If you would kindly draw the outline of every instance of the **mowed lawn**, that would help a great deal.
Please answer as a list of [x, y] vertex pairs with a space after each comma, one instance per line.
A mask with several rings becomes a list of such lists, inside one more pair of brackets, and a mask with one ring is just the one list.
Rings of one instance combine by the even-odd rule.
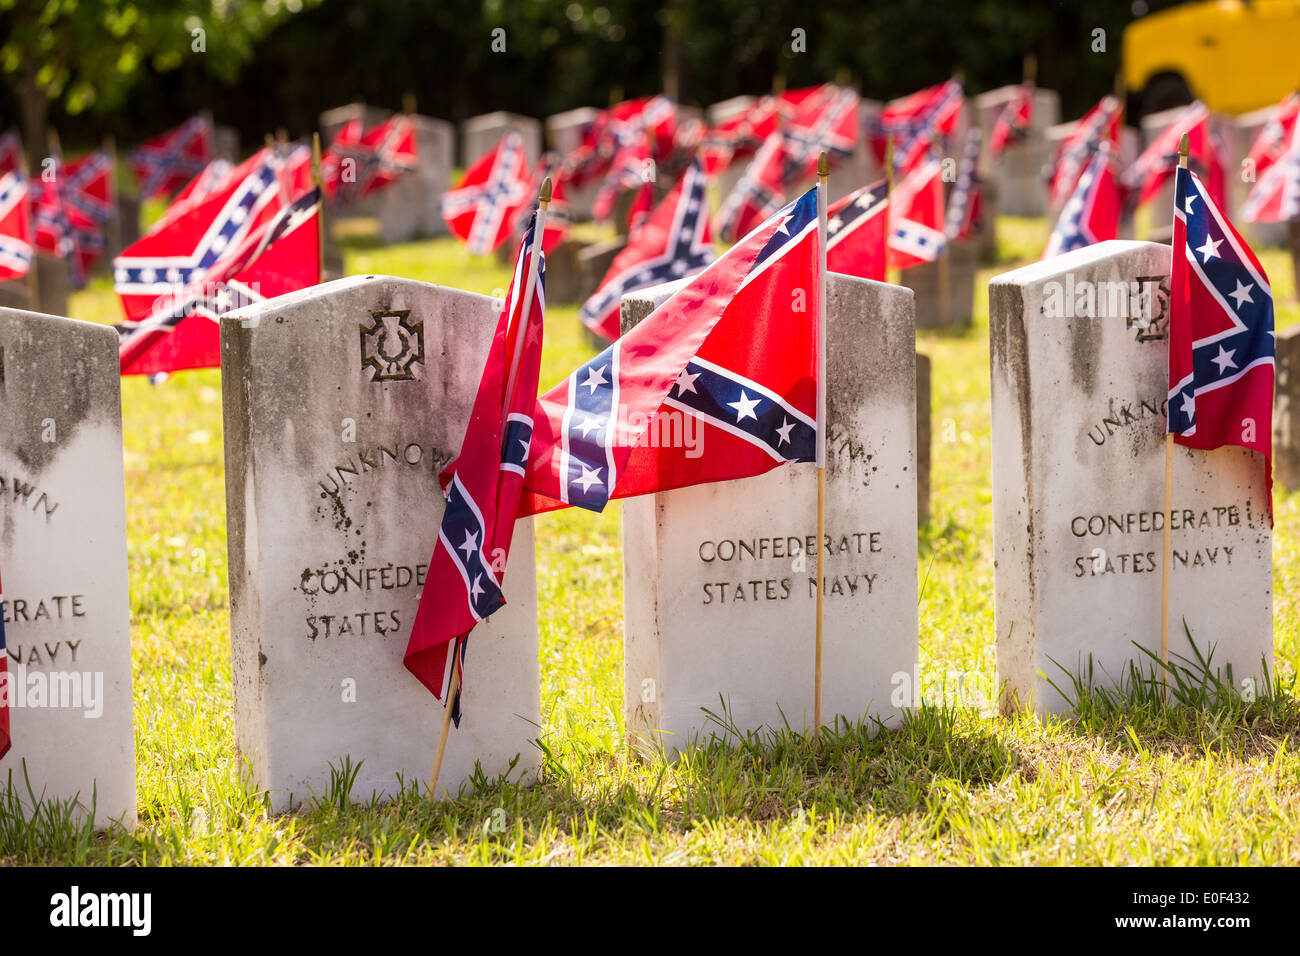
[[[0, 822], [0, 862], [143, 864], [661, 863], [780, 864], [1165, 864], [1300, 864], [1300, 706], [1290, 693], [1248, 704], [1161, 707], [1135, 698], [1119, 708], [1091, 707], [1072, 720], [995, 717], [986, 279], [1018, 259], [1037, 257], [1047, 233], [1040, 221], [1002, 219], [1002, 265], [981, 276], [975, 327], [959, 335], [920, 333], [917, 348], [933, 356], [933, 519], [920, 533], [921, 668], [931, 701], [897, 730], [870, 735], [866, 726], [825, 734], [819, 745], [789, 734], [699, 749], [674, 765], [641, 761], [624, 745], [620, 513], [562, 512], [537, 519], [537, 555], [544, 754], [542, 778], [531, 788], [491, 785], [450, 802], [430, 803], [415, 789], [387, 806], [349, 803], [340, 787], [294, 815], [269, 816], [261, 796], [241, 783], [234, 752], [229, 654], [220, 382], [217, 370], [183, 373], [157, 387], [129, 378], [123, 391], [139, 799], [138, 829], [97, 834], [55, 821], [33, 829]], [[392, 274], [491, 293], [506, 286], [508, 269], [442, 240], [379, 249], [359, 240], [348, 245], [348, 272]], [[1300, 496], [1278, 488], [1274, 546], [1275, 644], [1278, 683], [1289, 688], [1300, 666]], [[590, 355], [573, 307], [549, 309], [543, 380], [549, 386]], [[1267, 251], [1264, 258], [1282, 308], [1279, 326], [1299, 319], [1287, 256]], [[120, 313], [105, 279], [74, 298], [73, 315], [112, 322]]]

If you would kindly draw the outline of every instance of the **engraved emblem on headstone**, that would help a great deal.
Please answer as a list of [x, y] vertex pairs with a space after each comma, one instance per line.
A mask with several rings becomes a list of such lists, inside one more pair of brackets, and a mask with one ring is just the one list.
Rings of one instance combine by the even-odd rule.
[[1138, 342], [1163, 340], [1167, 337], [1168, 325], [1168, 307], [1170, 292], [1168, 276], [1140, 276], [1134, 281], [1138, 291], [1135, 297], [1134, 308], [1129, 318], [1128, 327], [1138, 329], [1136, 338]]
[[371, 383], [415, 380], [414, 366], [425, 362], [423, 322], [411, 322], [409, 310], [371, 312], [372, 322], [368, 327], [363, 323], [360, 327], [361, 368], [371, 370]]

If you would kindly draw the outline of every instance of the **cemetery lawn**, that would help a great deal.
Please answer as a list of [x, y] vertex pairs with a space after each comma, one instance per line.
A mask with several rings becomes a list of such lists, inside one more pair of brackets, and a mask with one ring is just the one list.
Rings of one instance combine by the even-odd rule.
[[[1070, 720], [995, 717], [987, 299], [981, 283], [975, 328], [963, 334], [921, 333], [917, 347], [933, 356], [933, 520], [920, 533], [921, 670], [931, 701], [897, 730], [870, 735], [860, 726], [825, 733], [819, 746], [790, 733], [701, 748], [672, 766], [630, 755], [623, 742], [620, 508], [599, 516], [574, 510], [538, 518], [537, 555], [544, 756], [541, 780], [530, 789], [486, 784], [450, 802], [431, 803], [412, 788], [394, 803], [350, 802], [339, 786], [297, 813], [273, 818], [239, 778], [232, 730], [220, 382], [216, 370], [182, 373], [157, 388], [136, 377], [123, 382], [139, 817], [135, 832], [92, 833], [51, 815], [36, 826], [20, 827], [0, 812], [0, 863], [152, 864], [889, 864], [1300, 864], [1300, 709], [1293, 684], [1300, 666], [1300, 496], [1278, 487], [1274, 549], [1276, 696], [1249, 703], [1197, 700], [1166, 708], [1134, 696], [1117, 709], [1098, 699]], [[348, 272], [405, 276], [490, 293], [507, 283], [507, 270], [493, 261], [471, 258], [449, 239], [379, 249], [357, 239], [347, 244]], [[552, 384], [590, 355], [573, 307], [549, 311], [543, 385]], [[1042, 221], [1002, 219], [1000, 271], [1039, 254], [1047, 233]], [[1279, 327], [1300, 320], [1287, 257], [1273, 250], [1262, 256], [1281, 303]], [[74, 298], [73, 316], [109, 323], [120, 312], [105, 278]]]

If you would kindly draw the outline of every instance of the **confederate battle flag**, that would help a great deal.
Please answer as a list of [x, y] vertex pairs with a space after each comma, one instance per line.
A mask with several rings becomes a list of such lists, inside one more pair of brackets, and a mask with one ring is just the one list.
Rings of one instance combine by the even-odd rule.
[[697, 273], [715, 259], [709, 230], [705, 175], [700, 162], [690, 166], [671, 192], [638, 229], [630, 235], [626, 246], [618, 253], [596, 291], [582, 306], [580, 318], [590, 330], [609, 343], [620, 335], [620, 307], [622, 295]]
[[168, 195], [183, 186], [202, 171], [211, 158], [213, 133], [210, 120], [203, 114], [199, 114], [177, 127], [142, 143], [130, 154], [129, 161], [138, 183], [141, 198], [146, 199]]
[[1272, 417], [1275, 371], [1273, 299], [1267, 276], [1256, 257], [1213, 201], [1203, 182], [1191, 170], [1177, 168], [1170, 306], [1168, 428], [1179, 445], [1206, 450], [1234, 444], [1263, 454], [1271, 502]]
[[1118, 153], [1122, 105], [1116, 97], [1107, 95], [1075, 124], [1068, 135], [1059, 143], [1046, 169], [1051, 206], [1056, 209], [1073, 193], [1084, 170], [1102, 143], [1108, 143], [1114, 155]]
[[[536, 290], [529, 303], [523, 302], [534, 244], [535, 219], [524, 236], [510, 287], [487, 358], [460, 455], [441, 473], [447, 502], [405, 656], [405, 666], [440, 700], [445, 701], [452, 677], [453, 647], [455, 663], [463, 670], [467, 636], [477, 623], [505, 605], [501, 588], [531, 446], [542, 347], [544, 308], [544, 253], [538, 259]], [[448, 704], [459, 727], [459, 692]], [[510, 369], [517, 369], [517, 376], [510, 389]]]
[[121, 374], [151, 374], [220, 365], [218, 316], [238, 307], [319, 283], [319, 190], [312, 189], [289, 204], [279, 178], [281, 162], [273, 151], [263, 149], [248, 160], [228, 188], [176, 219], [164, 232], [142, 238], [115, 260], [115, 283], [129, 320], [119, 325]]
[[[524, 515], [569, 506], [601, 512], [610, 499], [756, 475], [790, 461], [814, 461], [816, 438], [817, 319], [820, 299], [817, 197], [815, 188], [781, 210], [690, 281], [638, 325], [537, 400], [533, 443], [525, 481]], [[679, 439], [691, 417], [704, 429], [703, 441], [690, 449]]]
[[887, 182], [883, 180], [862, 188], [844, 197], [828, 208], [827, 267], [829, 271], [881, 281], [886, 280], [886, 248], [888, 196]]
[[512, 129], [503, 135], [495, 147], [480, 157], [471, 165], [455, 188], [448, 191], [442, 196], [442, 214], [452, 232], [465, 243], [470, 253], [487, 256], [508, 238], [517, 214], [530, 198], [530, 183], [523, 137]]
[[898, 185], [890, 198], [889, 264], [899, 268], [906, 268], [926, 262], [935, 261], [946, 246], [943, 200], [942, 167], [938, 160], [932, 159], [906, 176]]
[[1010, 100], [1004, 105], [995, 122], [990, 137], [990, 152], [996, 158], [1008, 147], [1023, 143], [1027, 137], [1032, 123], [1035, 87], [1034, 83], [1027, 81], [1019, 86]]
[[1120, 191], [1113, 167], [1109, 145], [1103, 142], [1080, 178], [1074, 193], [1063, 206], [1043, 257], [1048, 258], [1103, 241], [1117, 238], [1122, 206]]
[[0, 173], [0, 281], [15, 279], [26, 275], [31, 265], [33, 251], [32, 246], [26, 182], [19, 172]]

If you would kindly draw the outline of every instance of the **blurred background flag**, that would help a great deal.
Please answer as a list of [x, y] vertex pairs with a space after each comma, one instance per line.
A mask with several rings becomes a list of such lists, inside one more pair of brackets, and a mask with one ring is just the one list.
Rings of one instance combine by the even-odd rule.
[[212, 158], [213, 146], [213, 133], [211, 121], [207, 114], [201, 113], [192, 117], [180, 126], [145, 141], [131, 152], [129, 160], [138, 184], [140, 196], [146, 199], [170, 195], [197, 175]]

